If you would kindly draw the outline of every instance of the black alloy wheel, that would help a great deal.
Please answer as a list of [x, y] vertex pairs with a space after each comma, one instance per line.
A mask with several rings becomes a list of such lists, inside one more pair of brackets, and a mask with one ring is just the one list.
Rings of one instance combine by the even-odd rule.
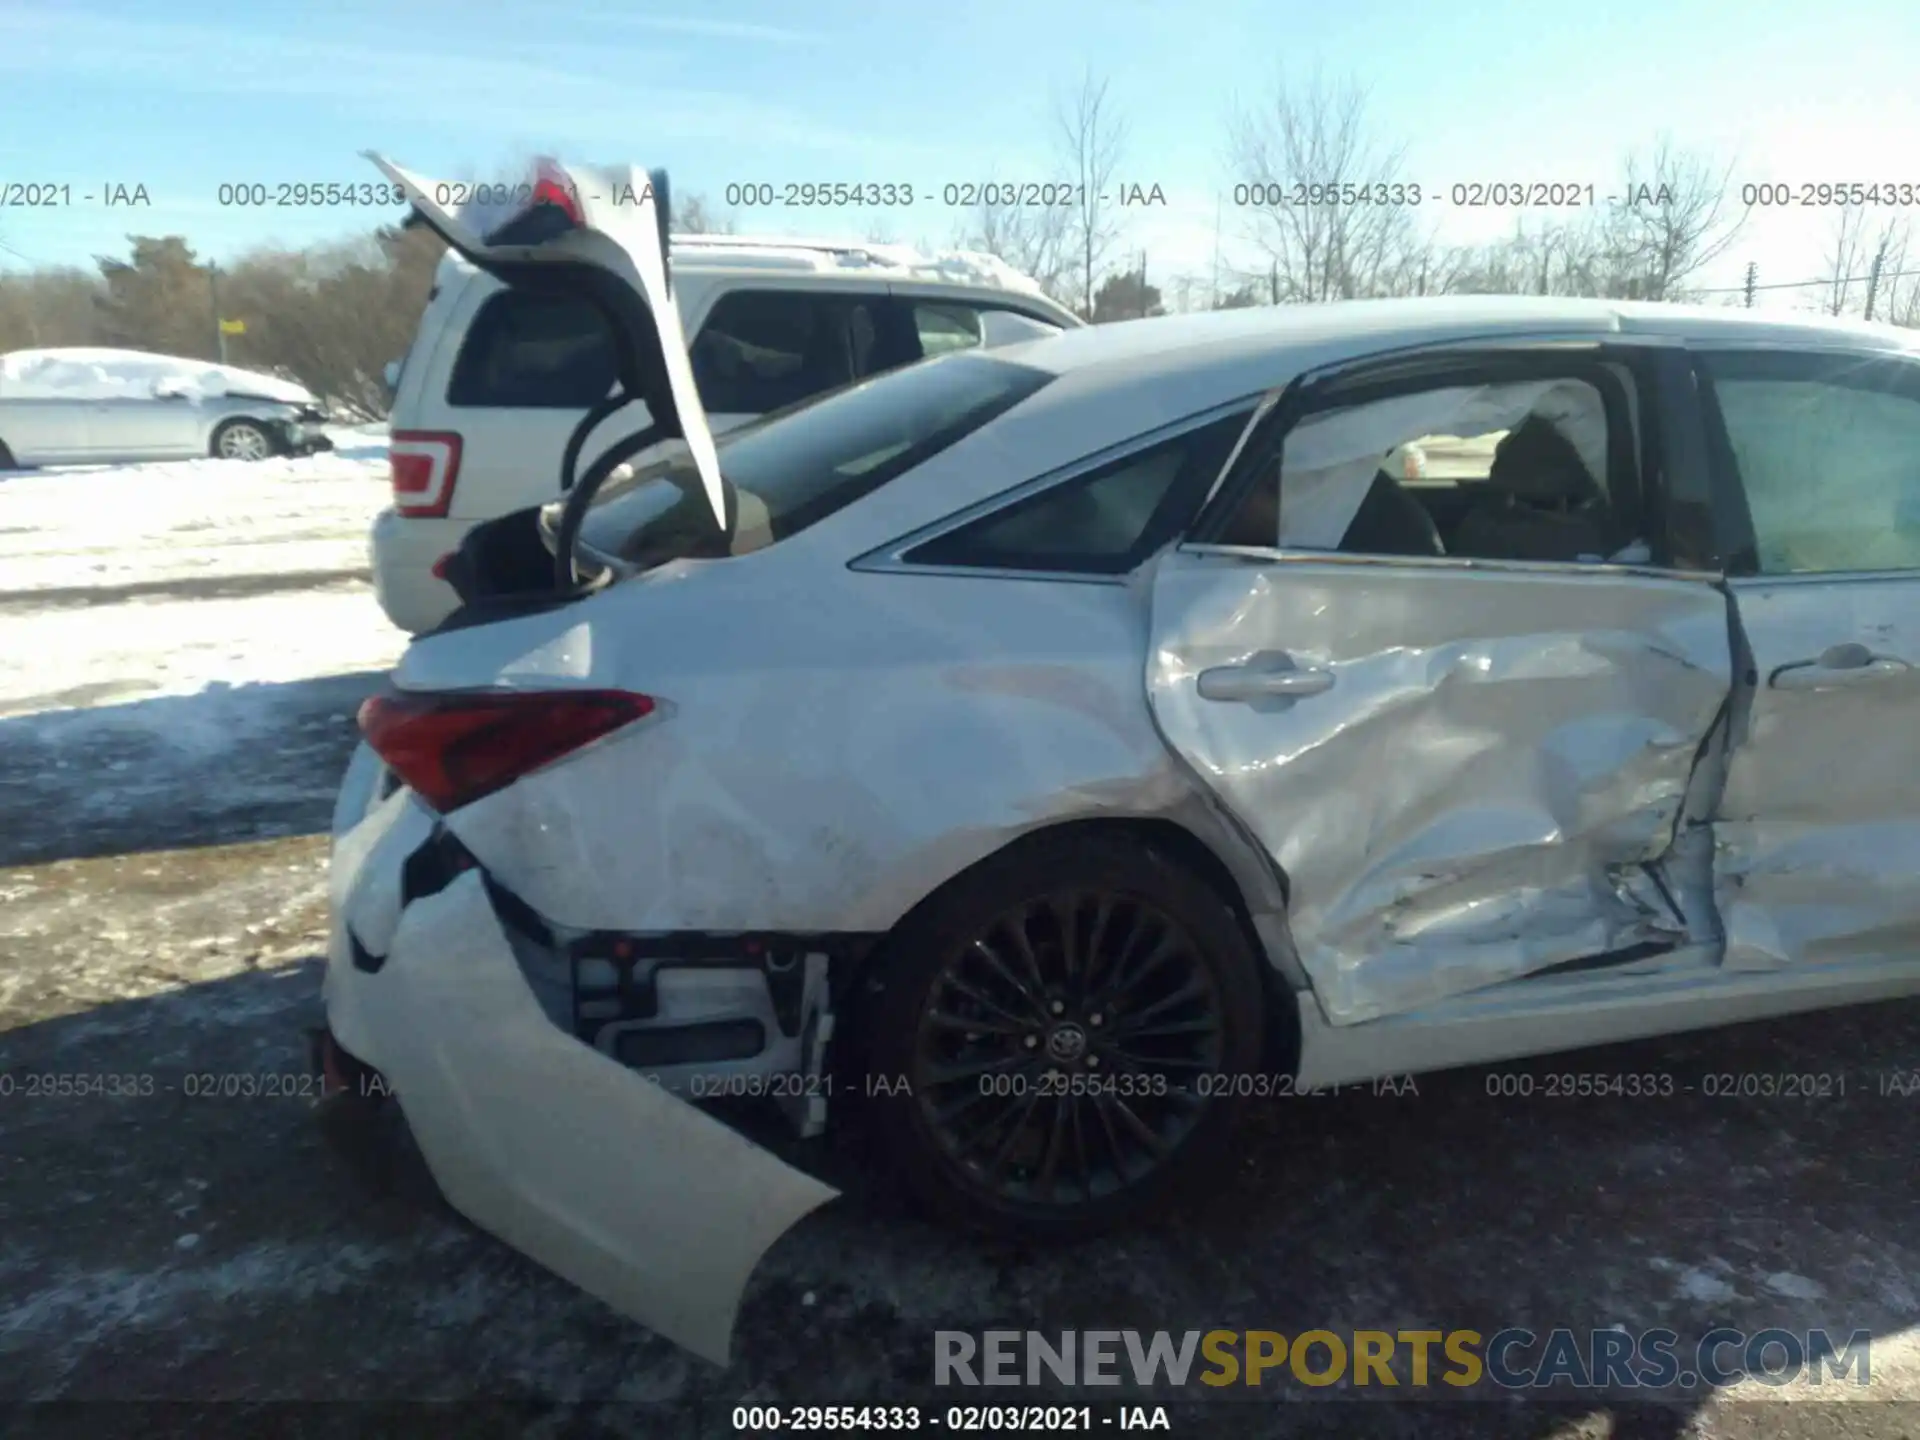
[[881, 1123], [909, 1181], [936, 1209], [986, 1229], [1080, 1234], [1146, 1213], [1202, 1171], [1237, 1117], [1238, 1103], [1218, 1077], [1254, 1068], [1262, 1046], [1262, 993], [1252, 951], [1222, 896], [1181, 866], [1133, 843], [1101, 839], [1016, 855], [961, 878], [948, 905], [936, 899], [896, 945], [873, 1027], [871, 1073], [904, 1076], [903, 1093], [880, 1108]]

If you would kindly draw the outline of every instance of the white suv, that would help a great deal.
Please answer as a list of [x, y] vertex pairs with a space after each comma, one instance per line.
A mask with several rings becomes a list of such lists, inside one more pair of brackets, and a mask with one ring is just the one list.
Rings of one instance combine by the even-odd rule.
[[[433, 629], [455, 608], [457, 596], [435, 568], [476, 523], [553, 499], [567, 438], [589, 408], [610, 394], [615, 378], [611, 334], [601, 314], [582, 300], [510, 290], [451, 252], [442, 265], [411, 349], [394, 379], [391, 445], [393, 504], [374, 521], [371, 548], [377, 597], [392, 623], [413, 634]], [[675, 236], [672, 243], [674, 290], [688, 334], [696, 382], [715, 432], [945, 350], [1020, 341], [1085, 323], [994, 257], [963, 252], [923, 255], [897, 247], [714, 236]], [[629, 407], [603, 421], [582, 452], [583, 461], [645, 422]]]

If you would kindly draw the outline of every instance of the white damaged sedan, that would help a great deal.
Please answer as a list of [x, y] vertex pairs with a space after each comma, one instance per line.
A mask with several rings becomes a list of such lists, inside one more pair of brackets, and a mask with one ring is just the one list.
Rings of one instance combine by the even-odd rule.
[[635, 404], [635, 437], [563, 476], [566, 499], [462, 550], [464, 610], [408, 650], [387, 693], [370, 700], [336, 819], [325, 1061], [336, 1083], [377, 1071], [454, 1206], [549, 1267], [700, 1354], [724, 1361], [740, 1292], [765, 1247], [833, 1192], [689, 1102], [711, 1095], [768, 1096], [806, 1136], [854, 1111], [925, 1203], [960, 1222], [1059, 1235], [1138, 1217], [1208, 1173], [1247, 1103], [1319, 1087], [1920, 991], [1920, 358], [1900, 331], [1599, 302], [1439, 300], [1277, 308], [1132, 322], [921, 362], [711, 442], [687, 368], [652, 175], [547, 168], [531, 221], [483, 236], [414, 175], [386, 167], [451, 244], [510, 285], [560, 286], [600, 304], [620, 338], [623, 402]]

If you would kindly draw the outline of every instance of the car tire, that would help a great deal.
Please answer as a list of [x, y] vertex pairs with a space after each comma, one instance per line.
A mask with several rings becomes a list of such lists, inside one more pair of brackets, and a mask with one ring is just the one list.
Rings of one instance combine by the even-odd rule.
[[12, 453], [4, 443], [0, 441], [0, 470], [9, 471], [19, 469]]
[[[1131, 837], [1080, 835], [1017, 845], [967, 872], [914, 910], [877, 953], [856, 1007], [855, 1104], [873, 1154], [933, 1216], [969, 1229], [1032, 1238], [1081, 1237], [1149, 1217], [1217, 1171], [1247, 1101], [1217, 1079], [1258, 1069], [1266, 1026], [1259, 962], [1234, 912], [1215, 888], [1183, 865]], [[1141, 1028], [1149, 1014], [1169, 1003], [1143, 984], [1103, 1017], [1101, 990], [1167, 943], [1175, 952], [1145, 978], [1159, 985], [1198, 986], [1214, 1030], [1177, 1055]], [[1042, 978], [1065, 977], [1041, 1022], [981, 956], [979, 944], [1037, 960]], [[954, 1024], [954, 1004], [1010, 1030], [1012, 1014], [1029, 1021], [1026, 1035], [968, 1035]], [[977, 1098], [953, 1074], [1018, 1045], [1027, 1057], [980, 1074]], [[1069, 935], [1076, 935], [1090, 992], [1073, 995]], [[1130, 916], [1135, 929], [1126, 944], [1094, 925], [1104, 901], [1111, 929]], [[1141, 942], [1144, 922], [1166, 922], [1182, 940]], [[969, 1150], [954, 1110], [991, 1133]], [[1120, 1107], [1157, 1136], [1165, 1153], [1151, 1154]], [[1157, 1066], [1138, 1063], [1142, 1046], [1161, 1046]], [[1077, 1076], [1087, 1076], [1088, 1093], [1070, 1094]], [[1161, 1026], [1182, 1012], [1177, 1005], [1152, 1022]], [[1021, 948], [1008, 927], [1016, 923], [1030, 944]], [[969, 998], [975, 994], [1005, 1008], [990, 1010]], [[996, 1132], [988, 1117], [1004, 1109]]]
[[222, 422], [215, 430], [211, 438], [210, 452], [213, 458], [259, 461], [273, 456], [277, 448], [268, 428], [253, 420], [239, 418]]

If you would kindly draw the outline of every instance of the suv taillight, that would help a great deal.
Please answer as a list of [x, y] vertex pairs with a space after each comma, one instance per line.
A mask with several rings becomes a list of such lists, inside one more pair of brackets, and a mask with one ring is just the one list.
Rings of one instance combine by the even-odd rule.
[[429, 694], [389, 693], [370, 697], [359, 709], [358, 724], [370, 746], [409, 787], [437, 811], [447, 813], [503, 788], [523, 776], [654, 712], [656, 702], [649, 696], [624, 691], [584, 690], [572, 691]]
[[390, 476], [396, 514], [411, 518], [443, 518], [448, 514], [461, 462], [462, 437], [453, 432], [394, 431], [390, 437]]

